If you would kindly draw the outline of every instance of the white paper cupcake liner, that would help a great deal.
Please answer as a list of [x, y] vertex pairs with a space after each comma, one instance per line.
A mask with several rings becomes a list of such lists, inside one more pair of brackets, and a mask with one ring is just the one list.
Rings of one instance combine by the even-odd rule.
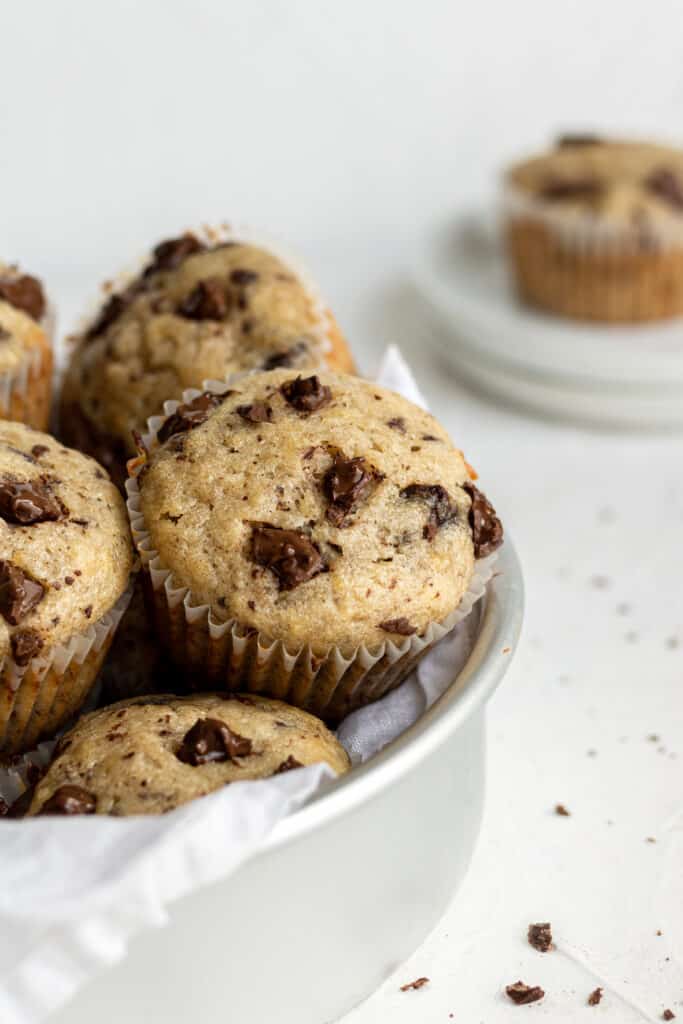
[[[37, 346], [28, 349], [22, 362], [10, 370], [0, 373], [0, 418], [15, 419], [41, 430], [49, 430], [50, 402], [54, 361], [53, 353], [56, 331], [56, 313], [53, 305], [48, 301], [45, 314], [39, 325], [46, 337], [49, 351], [45, 352]], [[40, 404], [44, 405], [44, 415], [30, 415], [27, 406], [31, 401], [31, 389], [37, 381], [47, 389], [47, 396], [41, 396]], [[24, 414], [20, 415], [18, 410], [24, 410]]]

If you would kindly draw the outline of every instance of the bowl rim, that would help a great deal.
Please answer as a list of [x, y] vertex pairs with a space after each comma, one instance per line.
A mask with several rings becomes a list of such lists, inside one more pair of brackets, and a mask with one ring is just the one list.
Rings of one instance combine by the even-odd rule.
[[279, 823], [262, 846], [259, 856], [299, 838], [359, 806], [406, 774], [449, 738], [468, 718], [489, 699], [507, 671], [519, 642], [524, 610], [524, 585], [520, 562], [509, 536], [500, 551], [494, 575], [488, 586], [483, 603], [478, 606], [479, 624], [477, 637], [468, 659], [458, 676], [439, 699], [409, 728], [373, 758], [332, 783], [305, 806]]

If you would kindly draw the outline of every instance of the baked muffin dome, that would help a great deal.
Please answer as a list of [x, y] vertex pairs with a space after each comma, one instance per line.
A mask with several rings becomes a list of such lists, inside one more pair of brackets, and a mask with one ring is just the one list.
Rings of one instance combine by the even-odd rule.
[[[248, 376], [232, 386], [213, 411], [194, 419], [204, 398], [180, 409], [160, 428], [161, 447], [154, 449], [138, 479], [140, 508], [150, 544], [178, 587], [189, 587], [194, 605], [209, 604], [214, 620], [234, 620], [294, 649], [306, 644], [321, 654], [334, 645], [345, 651], [421, 633], [456, 609], [472, 577], [475, 555], [471, 520], [473, 488], [463, 456], [433, 417], [398, 395], [359, 378], [323, 372], [307, 377], [287, 369]], [[478, 538], [478, 554], [487, 553]]]
[[235, 373], [278, 366], [315, 367], [325, 364], [345, 370], [353, 370], [352, 358], [332, 316], [291, 268], [269, 251], [246, 243], [232, 242], [210, 245], [191, 234], [159, 244], [148, 267], [122, 291], [110, 296], [99, 314], [79, 340], [65, 379], [62, 400], [62, 430], [67, 442], [93, 455], [117, 475], [120, 483], [125, 477], [125, 460], [135, 454], [131, 431], [144, 429], [147, 418], [159, 412], [164, 401], [207, 379], [224, 379]]
[[0, 379], [4, 382], [0, 394], [0, 416], [25, 423], [44, 430], [48, 424], [50, 408], [52, 364], [51, 345], [43, 323], [46, 311], [46, 303], [41, 283], [35, 277], [23, 273], [15, 266], [0, 263]]
[[350, 765], [346, 752], [318, 718], [280, 702], [254, 696], [203, 694], [187, 698], [164, 696], [124, 701], [85, 716], [59, 743], [53, 761], [34, 793], [28, 814], [91, 814], [125, 815], [163, 813], [233, 782], [265, 778], [306, 765], [325, 762], [339, 775], [347, 771]]

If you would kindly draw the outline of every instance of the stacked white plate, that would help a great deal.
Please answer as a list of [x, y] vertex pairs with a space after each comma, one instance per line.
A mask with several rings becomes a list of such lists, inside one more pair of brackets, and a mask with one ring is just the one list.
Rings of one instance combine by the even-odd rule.
[[472, 215], [457, 219], [452, 226], [429, 239], [413, 274], [418, 288], [442, 327], [432, 336], [461, 378], [504, 400], [524, 405], [545, 415], [613, 426], [644, 428], [683, 427], [683, 319], [642, 326], [617, 326], [580, 322], [538, 312], [520, 304], [513, 293], [498, 232], [490, 217]]

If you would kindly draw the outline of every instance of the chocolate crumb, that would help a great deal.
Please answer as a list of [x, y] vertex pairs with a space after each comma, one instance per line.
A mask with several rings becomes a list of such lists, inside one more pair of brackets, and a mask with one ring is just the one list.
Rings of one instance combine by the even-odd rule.
[[671, 1009], [668, 1008], [663, 1011], [662, 1016], [663, 1021], [670, 1021], [675, 1019], [675, 1015]]
[[555, 814], [559, 816], [571, 816], [571, 813], [563, 804], [559, 803], [555, 805]]
[[300, 531], [284, 529], [266, 524], [259, 524], [252, 527], [252, 558], [255, 563], [267, 567], [276, 577], [281, 590], [291, 590], [327, 569], [316, 544]]
[[303, 767], [302, 763], [291, 755], [289, 755], [286, 760], [281, 763], [275, 771], [274, 774], [280, 774]]
[[411, 990], [418, 990], [425, 985], [429, 983], [429, 978], [423, 976], [409, 983], [405, 984], [400, 987], [400, 991], [405, 992]]
[[387, 421], [387, 425], [391, 428], [403, 434], [407, 433], [406, 432], [406, 423], [404, 417], [397, 417], [391, 419]]
[[329, 502], [326, 514], [327, 521], [340, 529], [349, 525], [348, 519], [360, 501], [366, 499], [377, 484], [383, 479], [383, 475], [367, 463], [363, 457], [349, 458], [339, 451], [334, 457], [332, 463], [323, 480], [323, 488]]
[[549, 922], [543, 923], [533, 923], [528, 926], [528, 931], [527, 935], [529, 944], [538, 951], [545, 953], [553, 948], [551, 926]]
[[21, 311], [26, 313], [36, 321], [40, 321], [45, 311], [45, 300], [41, 284], [36, 278], [29, 275], [8, 275], [0, 277], [0, 298]]
[[556, 146], [559, 148], [582, 147], [600, 144], [603, 140], [598, 135], [587, 133], [576, 134], [570, 133], [559, 135], [556, 141]]
[[28, 573], [13, 563], [5, 560], [0, 560], [0, 613], [10, 625], [16, 625], [37, 606], [44, 597], [45, 589], [40, 583], [30, 577]]
[[92, 613], [93, 607], [92, 605], [87, 605], [83, 610], [84, 614], [88, 620], [89, 618], [90, 620]]
[[545, 993], [543, 989], [539, 986], [528, 986], [520, 980], [505, 987], [505, 991], [508, 997], [517, 1005], [524, 1005], [539, 1001], [544, 997]]
[[417, 633], [417, 627], [411, 624], [407, 618], [403, 617], [384, 621], [379, 624], [379, 628], [386, 632], [393, 633], [404, 636], [409, 636]]
[[188, 319], [199, 320], [222, 320], [229, 310], [229, 301], [222, 281], [217, 278], [209, 278], [198, 282], [192, 290], [182, 301], [178, 307], [178, 314]]
[[426, 502], [429, 509], [427, 521], [423, 529], [423, 537], [431, 542], [440, 528], [455, 520], [457, 516], [457, 508], [452, 504], [450, 496], [443, 486], [436, 484], [411, 484], [401, 490], [400, 495], [403, 499], [412, 500], [417, 499]]
[[208, 419], [212, 411], [218, 407], [233, 392], [229, 390], [223, 393], [204, 392], [188, 403], [179, 405], [175, 412], [163, 424], [157, 434], [159, 443], [163, 444], [173, 436], [193, 429], [202, 424]]
[[317, 375], [306, 378], [299, 376], [295, 380], [286, 381], [281, 385], [280, 390], [287, 403], [300, 412], [307, 414], [317, 411], [331, 401], [331, 390], [327, 385], [323, 385]]
[[16, 664], [22, 667], [28, 665], [31, 660], [41, 651], [44, 645], [44, 640], [35, 629], [27, 629], [19, 630], [12, 634], [11, 639], [12, 656]]
[[45, 445], [40, 444], [36, 444], [31, 448], [31, 452], [34, 458], [38, 459], [44, 454], [49, 451], [49, 447]]
[[251, 599], [247, 601], [247, 604], [250, 609], [250, 610], [255, 611], [256, 607], [255, 601]]
[[661, 168], [652, 172], [646, 179], [644, 183], [646, 189], [654, 195], [676, 209], [683, 210], [683, 185], [676, 175], [670, 170], [666, 168]]
[[94, 796], [84, 789], [75, 785], [63, 785], [58, 788], [42, 807], [39, 813], [41, 815], [87, 815], [94, 814], [96, 809], [96, 800]]
[[236, 407], [235, 411], [241, 418], [248, 422], [255, 423], [261, 423], [272, 422], [272, 410], [271, 406], [261, 400], [249, 405], [243, 405]]
[[601, 987], [597, 987], [596, 989], [592, 991], [588, 997], [587, 1002], [588, 1005], [593, 1006], [597, 1005], [601, 1002], [603, 994], [603, 990]]
[[193, 766], [197, 766], [212, 762], [222, 762], [251, 754], [252, 746], [251, 740], [232, 731], [226, 723], [213, 718], [197, 719], [197, 721], [185, 735], [176, 756], [181, 761]]
[[487, 556], [497, 549], [503, 542], [503, 526], [493, 507], [484, 494], [472, 482], [467, 482], [462, 486], [471, 499], [471, 504], [468, 517], [473, 539], [475, 558], [479, 559]]
[[192, 233], [187, 233], [179, 237], [163, 241], [156, 246], [153, 251], [153, 259], [144, 272], [145, 277], [155, 272], [173, 270], [177, 269], [187, 257], [204, 249], [203, 245]]

